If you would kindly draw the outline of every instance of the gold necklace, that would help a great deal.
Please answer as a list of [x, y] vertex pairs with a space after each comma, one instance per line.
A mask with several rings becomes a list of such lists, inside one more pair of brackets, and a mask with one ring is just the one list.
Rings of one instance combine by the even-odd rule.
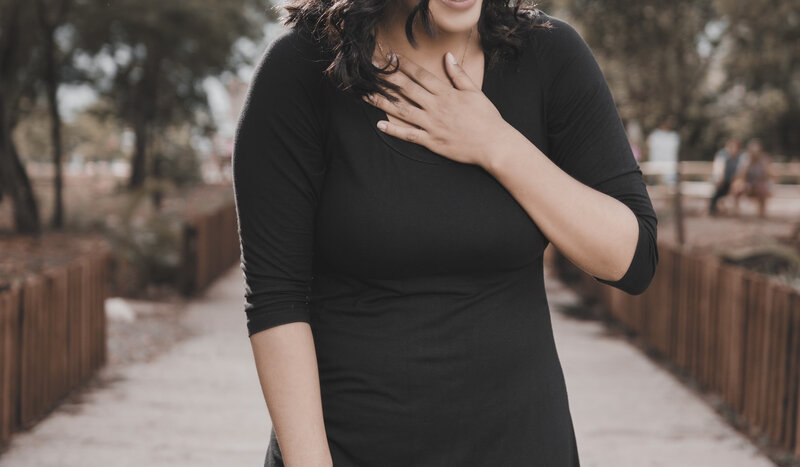
[[[469, 30], [470, 31], [464, 51], [460, 62], [460, 66], [464, 67], [463, 66], [465, 58], [468, 48], [472, 35], [474, 28], [474, 27]], [[380, 41], [376, 39], [377, 44], [379, 49], [381, 53], [384, 57], [388, 57], [381, 45]]]

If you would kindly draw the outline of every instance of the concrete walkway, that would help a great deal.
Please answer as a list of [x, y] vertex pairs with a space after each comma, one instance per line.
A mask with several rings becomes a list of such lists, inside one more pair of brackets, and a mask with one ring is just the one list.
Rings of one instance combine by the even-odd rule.
[[[0, 456], [0, 467], [187, 466], [262, 466], [270, 425], [254, 365], [242, 310], [242, 277], [238, 268], [233, 268], [203, 296], [192, 303], [184, 316], [193, 336], [179, 342], [149, 362], [103, 369], [98, 380], [103, 383], [86, 390], [79, 403], [65, 404], [28, 432], [15, 434], [7, 452]], [[696, 467], [769, 467], [773, 464], [756, 453], [753, 446], [726, 424], [711, 408], [623, 340], [605, 335], [600, 323], [580, 321], [558, 312], [559, 307], [572, 305], [577, 298], [550, 275], [547, 284], [558, 348], [566, 376], [582, 467], [642, 467], [665, 466]]]
[[582, 467], [775, 467], [768, 458], [760, 454], [751, 442], [735, 430], [705, 402], [665, 370], [655, 364], [623, 338], [608, 332], [606, 326], [599, 322], [571, 318], [558, 310], [580, 304], [580, 298], [551, 275], [546, 274], [548, 301], [552, 311], [554, 334], [567, 385]]
[[100, 374], [101, 387], [87, 392], [82, 398], [82, 403], [63, 406], [27, 433], [13, 435], [8, 452], [0, 456], [0, 467], [99, 467], [258, 466], [262, 465], [268, 439], [270, 423], [258, 380], [242, 311], [242, 275], [238, 268], [234, 268], [213, 285], [202, 298], [192, 302], [184, 314], [185, 323], [194, 335], [177, 343], [151, 361], [107, 369]]

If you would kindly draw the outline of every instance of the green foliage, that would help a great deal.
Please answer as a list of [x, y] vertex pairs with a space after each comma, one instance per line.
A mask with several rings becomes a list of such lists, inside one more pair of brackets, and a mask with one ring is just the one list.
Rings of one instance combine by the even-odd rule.
[[85, 161], [110, 161], [129, 158], [130, 154], [123, 153], [122, 139], [124, 135], [124, 123], [114, 117], [112, 103], [107, 99], [100, 99], [78, 114], [74, 120], [65, 124], [64, 133], [65, 152], [78, 155]]
[[800, 13], [794, 0], [677, 0], [670, 2], [643, 0], [632, 2], [621, 0], [561, 0], [558, 4], [568, 18], [573, 20], [599, 60], [613, 91], [623, 119], [639, 121], [648, 132], [668, 116], [676, 119], [682, 140], [682, 159], [710, 159], [722, 140], [731, 134], [744, 138], [760, 135], [770, 150], [790, 154], [800, 154], [800, 88]]
[[138, 118], [144, 118], [157, 128], [178, 122], [198, 122], [198, 113], [208, 113], [208, 99], [202, 84], [204, 79], [234, 68], [247, 61], [233, 45], [242, 38], [257, 38], [262, 34], [264, 1], [254, 0], [169, 0], [118, 0], [100, 3], [83, 0], [84, 6], [91, 9], [79, 26], [79, 34], [76, 46], [91, 56], [113, 57], [113, 67], [109, 70], [96, 70], [97, 89], [115, 102], [116, 117], [132, 122]]
[[742, 99], [745, 108], [751, 112], [739, 122], [740, 132], [749, 127], [751, 134], [761, 136], [767, 145], [790, 154], [800, 154], [800, 52], [800, 10], [796, 1], [786, 0], [716, 0], [719, 10], [731, 23], [729, 35], [731, 52], [725, 56], [724, 65], [729, 75], [722, 90], [734, 95], [742, 89], [746, 90]]
[[[53, 29], [56, 49], [54, 56], [58, 83], [89, 84], [111, 105], [107, 112], [116, 121], [134, 128], [144, 147], [149, 147], [148, 139], [157, 138], [163, 129], [173, 125], [190, 124], [207, 132], [212, 130], [208, 99], [203, 83], [206, 78], [235, 70], [250, 60], [236, 45], [241, 40], [260, 40], [266, 23], [273, 13], [267, 0], [117, 0], [100, 2], [96, 0], [61, 0], [54, 2], [19, 0], [0, 0], [0, 131], [0, 143], [9, 136], [19, 121], [38, 112], [45, 89], [47, 62], [43, 17]], [[29, 128], [40, 140], [46, 119]], [[42, 149], [31, 143], [36, 153], [31, 158], [40, 160]]]
[[720, 40], [708, 34], [708, 24], [718, 16], [709, 1], [677, 0], [668, 3], [652, 0], [630, 2], [619, 0], [564, 0], [566, 10], [579, 24], [583, 36], [597, 56], [612, 87], [623, 118], [637, 120], [648, 130], [654, 128], [668, 117], [675, 119], [682, 137], [682, 148], [689, 151], [695, 148], [698, 136], [693, 129], [704, 128], [705, 108], [713, 92], [702, 86], [714, 53], [703, 53], [697, 45], [701, 42], [707, 43], [714, 52]]
[[132, 289], [139, 289], [147, 284], [172, 283], [177, 279], [181, 260], [182, 218], [154, 210], [148, 201], [156, 190], [168, 190], [174, 187], [168, 183], [151, 181], [132, 193], [128, 205], [120, 212], [119, 223], [108, 225], [106, 233], [118, 258], [131, 266], [136, 272], [134, 281], [139, 283]]
[[173, 182], [178, 186], [190, 185], [202, 182], [202, 178], [199, 160], [192, 151], [183, 150], [169, 154], [168, 156], [162, 158], [162, 173], [164, 178]]

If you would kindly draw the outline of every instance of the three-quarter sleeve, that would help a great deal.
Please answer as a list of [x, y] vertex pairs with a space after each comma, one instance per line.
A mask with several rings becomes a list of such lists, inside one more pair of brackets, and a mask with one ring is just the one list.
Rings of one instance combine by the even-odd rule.
[[241, 255], [241, 267], [245, 281], [244, 310], [246, 314], [248, 336], [277, 325], [298, 321], [311, 322], [308, 303], [312, 274], [312, 251], [315, 212], [325, 174], [324, 146], [318, 95], [319, 81], [313, 63], [303, 51], [309, 47], [293, 28], [270, 43], [257, 65], [240, 114], [234, 138], [232, 161], [232, 171]]
[[567, 173], [584, 184], [619, 200], [632, 210], [638, 220], [638, 238], [634, 256], [624, 276], [615, 282], [593, 276], [596, 280], [634, 295], [644, 292], [652, 281], [658, 261], [657, 236], [657, 218], [647, 191], [641, 170], [633, 155], [625, 130], [606, 80], [589, 47], [573, 27], [564, 21], [550, 17], [554, 28], [544, 32], [547, 47], [540, 64], [549, 76], [545, 83], [545, 94], [549, 158]]

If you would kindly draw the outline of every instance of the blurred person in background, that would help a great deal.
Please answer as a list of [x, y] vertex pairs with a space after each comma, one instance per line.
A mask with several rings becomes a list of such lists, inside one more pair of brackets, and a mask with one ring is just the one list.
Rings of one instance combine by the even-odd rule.
[[635, 121], [631, 121], [627, 126], [627, 130], [628, 138], [634, 158], [637, 162], [637, 163], [642, 161], [642, 151], [640, 143], [643, 139], [641, 126]]
[[753, 199], [758, 203], [759, 217], [766, 218], [766, 202], [772, 195], [772, 173], [769, 155], [764, 150], [760, 139], [755, 138], [748, 141], [747, 150], [741, 162], [742, 169], [738, 171], [731, 185], [731, 193], [734, 197], [736, 214], [739, 214], [739, 200], [742, 195]]
[[678, 154], [680, 143], [680, 138], [678, 134], [674, 129], [674, 119], [670, 117], [666, 119], [654, 130], [649, 135], [647, 139], [648, 153], [649, 161], [658, 163], [659, 170], [663, 170], [661, 180], [668, 185], [675, 185], [677, 181], [677, 173]]
[[711, 198], [709, 206], [709, 214], [713, 216], [717, 215], [718, 211], [717, 205], [720, 199], [728, 195], [733, 181], [737, 172], [741, 167], [740, 162], [742, 158], [742, 145], [740, 140], [736, 138], [729, 138], [722, 149], [715, 154], [712, 165], [712, 182], [714, 185], [714, 192]]

